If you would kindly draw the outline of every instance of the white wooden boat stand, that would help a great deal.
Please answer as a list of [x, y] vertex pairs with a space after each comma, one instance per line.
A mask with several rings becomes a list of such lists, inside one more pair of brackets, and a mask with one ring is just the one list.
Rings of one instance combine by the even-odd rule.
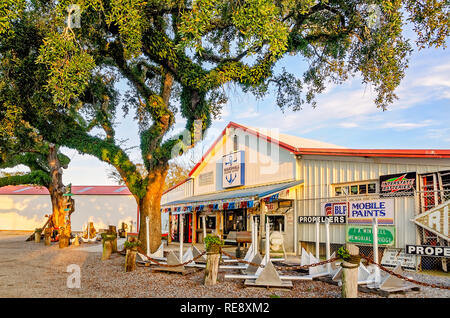
[[[276, 270], [270, 258], [270, 245], [269, 238], [270, 226], [268, 222], [266, 224], [266, 236], [265, 255], [260, 262], [255, 262], [265, 267], [257, 266], [248, 266], [245, 274], [226, 274], [224, 279], [244, 279], [244, 285], [250, 287], [277, 287], [292, 288], [292, 280], [312, 280], [312, 277], [302, 276], [280, 276]], [[253, 259], [257, 261], [258, 257], [261, 259], [258, 252]]]

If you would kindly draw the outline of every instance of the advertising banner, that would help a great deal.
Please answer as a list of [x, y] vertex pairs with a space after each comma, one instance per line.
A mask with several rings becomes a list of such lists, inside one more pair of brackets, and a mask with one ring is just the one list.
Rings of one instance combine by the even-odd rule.
[[322, 203], [322, 207], [321, 211], [323, 216], [347, 216], [348, 206], [347, 202], [335, 202], [329, 203], [331, 202], [324, 202], [326, 203]]
[[[346, 233], [346, 241], [350, 243], [361, 244], [366, 244], [373, 245], [373, 241], [372, 226], [347, 226]], [[395, 227], [391, 226], [379, 226], [378, 229], [378, 245], [391, 246], [395, 244]]]
[[306, 223], [315, 223], [319, 222], [320, 223], [324, 223], [328, 221], [331, 224], [345, 224], [346, 222], [346, 216], [299, 216], [298, 218], [298, 222], [299, 224]]
[[238, 151], [226, 155], [222, 157], [223, 167], [223, 172], [222, 176], [223, 188], [228, 188], [232, 187], [241, 186], [245, 184], [245, 151]]
[[403, 268], [412, 269], [416, 269], [417, 262], [416, 261], [416, 256], [407, 254], [400, 249], [396, 249], [388, 248], [384, 250], [383, 255], [381, 262], [381, 265], [391, 267], [396, 267], [399, 263]]
[[406, 253], [408, 254], [424, 256], [443, 257], [450, 257], [450, 246], [432, 246], [412, 245], [406, 245]]
[[416, 186], [416, 172], [410, 172], [406, 173], [385, 175], [380, 176], [380, 197], [399, 196], [410, 196], [414, 195], [414, 190]]
[[394, 225], [394, 200], [387, 198], [380, 199], [376, 199], [355, 201], [349, 201], [349, 205], [348, 224], [372, 224], [373, 218], [377, 218], [378, 224], [383, 225]]
[[450, 212], [449, 214], [450, 206], [450, 200], [447, 201], [423, 213], [416, 216], [413, 220], [416, 224], [435, 234], [446, 241], [450, 241], [449, 231], [450, 217]]

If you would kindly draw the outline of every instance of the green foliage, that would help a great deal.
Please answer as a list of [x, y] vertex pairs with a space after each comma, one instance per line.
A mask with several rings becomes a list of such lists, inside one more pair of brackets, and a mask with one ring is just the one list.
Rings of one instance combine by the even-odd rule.
[[[65, 23], [68, 7], [73, 1], [38, 0], [28, 2], [27, 11], [23, 10], [24, 1], [3, 0], [0, 5], [0, 36], [0, 56], [0, 141], [7, 150], [17, 143], [13, 136], [28, 146], [43, 140], [67, 146], [111, 164], [136, 198], [141, 199], [152, 189], [162, 189], [162, 178], [167, 172], [169, 160], [192, 147], [194, 120], [202, 120], [202, 131], [206, 131], [227, 100], [226, 84], [235, 84], [259, 98], [275, 91], [277, 105], [282, 109], [300, 110], [305, 104], [315, 105], [316, 96], [324, 91], [329, 82], [339, 84], [354, 76], [359, 76], [378, 93], [373, 104], [385, 110], [396, 98], [395, 91], [403, 78], [411, 50], [410, 40], [401, 33], [407, 23], [412, 23], [418, 35], [418, 46], [444, 46], [449, 33], [448, 0], [349, 1], [339, 0], [249, 0], [245, 1], [213, 0], [80, 0], [81, 28], [70, 29]], [[134, 110], [140, 136], [139, 143], [143, 165], [142, 169], [133, 163], [115, 136], [116, 115], [120, 94], [115, 84], [118, 79], [124, 79], [131, 88], [125, 95], [124, 111]], [[300, 78], [287, 69], [277, 70], [277, 61], [288, 55], [296, 56], [305, 62], [306, 70]], [[177, 113], [185, 118], [190, 140], [170, 135]], [[102, 135], [92, 136], [91, 131], [95, 128], [102, 129]], [[376, 9], [375, 24], [369, 23], [373, 17], [373, 5]]]
[[139, 56], [141, 51], [142, 32], [146, 24], [144, 12], [143, 12], [146, 2], [141, 0], [111, 0], [110, 3], [111, 9], [107, 14], [106, 21], [109, 25], [113, 23], [119, 26], [119, 32], [124, 45], [125, 53], [125, 58], [135, 57]]
[[219, 249], [224, 245], [224, 241], [220, 239], [221, 238], [215, 235], [207, 235], [205, 238], [204, 243], [205, 241], [206, 250], [209, 251], [212, 249]]
[[0, 178], [0, 187], [11, 185], [38, 185], [47, 187], [51, 182], [51, 178], [48, 173], [41, 171], [33, 171], [27, 174], [4, 177]]
[[11, 27], [12, 23], [21, 16], [25, 8], [25, 0], [2, 0], [0, 3], [0, 36], [5, 36], [12, 35], [13, 31]]
[[136, 248], [141, 246], [142, 244], [142, 242], [138, 240], [134, 241], [125, 241], [124, 246], [127, 249], [136, 249]]
[[338, 255], [341, 259], [345, 260], [348, 260], [350, 257], [349, 251], [343, 246], [342, 246], [338, 249], [337, 253], [337, 257]]
[[171, 162], [169, 165], [168, 173], [166, 179], [164, 187], [164, 191], [171, 187], [183, 181], [188, 177], [189, 173], [193, 167], [194, 166], [192, 163], [188, 164], [184, 164], [179, 162]]
[[91, 72], [95, 66], [93, 57], [83, 50], [80, 45], [76, 40], [73, 34], [68, 32], [63, 34], [57, 32], [53, 32], [44, 39], [40, 51], [40, 55], [37, 62], [46, 65], [48, 69], [48, 81], [46, 87], [52, 94], [54, 99], [55, 104], [69, 105], [71, 100], [76, 98], [85, 91], [89, 83]]
[[405, 6], [410, 15], [408, 19], [414, 26], [414, 30], [418, 36], [416, 43], [421, 48], [429, 47], [433, 46], [438, 47], [446, 47], [446, 40], [449, 34], [450, 24], [450, 2], [447, 0], [405, 0]]
[[113, 241], [117, 238], [117, 234], [115, 233], [101, 233], [101, 237], [103, 242], [106, 241]]

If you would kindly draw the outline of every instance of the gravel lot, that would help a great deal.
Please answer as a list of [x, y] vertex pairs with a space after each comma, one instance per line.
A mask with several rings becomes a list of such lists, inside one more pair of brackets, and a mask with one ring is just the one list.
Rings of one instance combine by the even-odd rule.
[[[160, 297], [164, 298], [177, 297], [182, 298], [186, 297], [199, 298], [203, 297], [260, 298], [277, 296], [284, 297], [307, 298], [340, 298], [340, 288], [320, 281], [293, 281], [294, 288], [290, 290], [255, 288], [244, 288], [242, 280], [224, 280], [224, 271], [219, 272], [219, 283], [212, 287], [202, 286], [203, 270], [199, 269], [192, 273], [184, 276], [172, 273], [152, 272], [149, 267], [137, 267], [136, 271], [129, 273], [124, 272], [124, 257], [118, 254], [113, 254], [110, 260], [101, 261], [101, 253], [83, 251], [78, 247], [72, 246], [60, 250], [57, 244], [47, 247], [43, 243], [25, 242], [28, 233], [0, 231], [0, 297]], [[404, 298], [412, 297], [435, 298], [450, 298], [450, 291], [425, 287], [420, 287], [420, 291], [389, 296]], [[78, 264], [81, 269], [81, 288], [75, 289], [67, 288], [66, 282], [69, 275], [66, 271], [69, 264]], [[424, 282], [450, 285], [450, 275], [444, 276], [435, 276], [412, 273], [407, 274], [413, 278]], [[380, 296], [370, 293], [360, 293], [360, 298], [374, 298]]]

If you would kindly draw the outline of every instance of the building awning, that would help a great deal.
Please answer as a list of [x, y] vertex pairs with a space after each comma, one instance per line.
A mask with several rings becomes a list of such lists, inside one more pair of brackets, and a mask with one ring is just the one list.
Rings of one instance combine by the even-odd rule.
[[284, 191], [288, 193], [289, 189], [303, 183], [303, 180], [296, 180], [298, 181], [293, 181], [262, 186], [220, 192], [203, 195], [188, 197], [181, 200], [172, 201], [162, 205], [161, 210], [163, 212], [171, 212], [179, 214], [188, 213], [195, 211], [202, 211], [203, 209], [214, 210], [222, 210], [244, 208], [249, 208], [253, 207], [262, 199], [268, 202], [273, 202], [279, 199], [280, 193]]

